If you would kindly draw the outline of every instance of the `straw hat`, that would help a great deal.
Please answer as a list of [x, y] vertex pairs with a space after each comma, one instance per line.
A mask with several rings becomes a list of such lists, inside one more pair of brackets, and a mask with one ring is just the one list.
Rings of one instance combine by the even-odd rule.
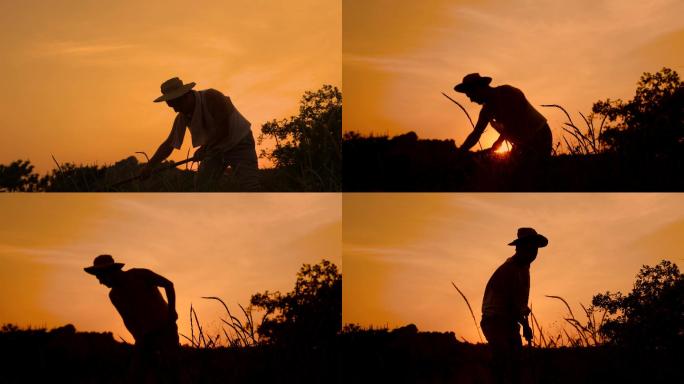
[[490, 77], [483, 77], [478, 74], [480, 73], [473, 73], [466, 75], [463, 79], [462, 83], [458, 84], [454, 86], [454, 90], [458, 92], [464, 93], [476, 87], [481, 86], [489, 85], [493, 79]]
[[548, 239], [542, 235], [537, 233], [533, 228], [519, 228], [517, 232], [517, 239], [507, 245], [532, 244], [539, 248], [547, 246], [548, 242]]
[[190, 91], [196, 84], [192, 82], [185, 84], [177, 77], [175, 77], [168, 80], [161, 84], [161, 88], [162, 96], [161, 96], [154, 100], [154, 102], [159, 102], [171, 100], [179, 97]]
[[116, 263], [111, 255], [100, 255], [95, 258], [93, 262], [93, 266], [85, 267], [84, 270], [88, 273], [94, 275], [107, 271], [114, 270], [119, 270], [125, 265], [122, 263]]

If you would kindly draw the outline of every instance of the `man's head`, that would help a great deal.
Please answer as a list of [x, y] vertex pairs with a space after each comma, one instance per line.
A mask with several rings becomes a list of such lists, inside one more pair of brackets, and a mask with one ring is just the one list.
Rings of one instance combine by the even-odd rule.
[[94, 260], [92, 266], [86, 267], [85, 266], [84, 271], [97, 277], [100, 283], [110, 288], [116, 284], [117, 277], [121, 274], [121, 268], [125, 265], [122, 263], [116, 263], [111, 255], [99, 255]]
[[162, 83], [161, 88], [162, 95], [153, 101], [158, 102], [165, 101], [170, 108], [175, 109], [173, 111], [188, 114], [192, 113], [194, 108], [194, 96], [191, 90], [195, 85], [194, 81], [185, 85], [177, 76]]
[[542, 235], [537, 233], [533, 228], [519, 228], [517, 232], [517, 239], [508, 244], [511, 245], [515, 245], [516, 249], [516, 257], [521, 261], [525, 263], [532, 263], [536, 258], [539, 249], [548, 245], [548, 239]]
[[166, 104], [176, 112], [178, 113], [191, 114], [194, 110], [194, 95], [192, 92], [188, 92], [183, 95], [177, 98], [166, 101]]
[[484, 104], [488, 99], [491, 88], [489, 85], [492, 79], [489, 77], [483, 77], [478, 74], [480, 73], [472, 73], [465, 76], [462, 82], [454, 87], [454, 90], [458, 92], [465, 93], [469, 98], [472, 101], [479, 104]]

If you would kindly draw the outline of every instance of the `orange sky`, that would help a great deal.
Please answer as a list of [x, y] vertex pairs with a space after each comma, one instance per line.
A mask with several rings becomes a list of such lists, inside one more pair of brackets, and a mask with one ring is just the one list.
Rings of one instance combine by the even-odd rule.
[[[315, 90], [325, 83], [341, 86], [341, 42], [342, 6], [340, 0], [236, 1], [138, 1], [126, 0], [113, 2], [28, 0], [3, 2], [0, 12], [0, 72], [3, 76], [4, 92], [0, 92], [0, 163], [4, 164], [17, 159], [30, 159], [41, 173], [54, 168], [51, 153], [59, 162], [110, 164], [144, 150], [150, 156], [167, 136], [174, 118], [173, 111], [163, 104], [151, 103], [159, 94], [159, 86], [166, 79], [177, 75], [186, 82], [195, 81], [198, 89], [215, 88], [229, 95], [236, 106], [251, 123], [256, 138], [264, 121], [285, 118], [297, 113], [299, 100], [305, 90]], [[183, 148], [172, 155], [176, 159], [184, 158], [190, 141], [186, 140]]]
[[187, 335], [189, 331], [188, 313], [191, 302], [206, 327], [213, 335], [225, 313], [219, 303], [203, 300], [202, 296], [222, 297], [230, 307], [238, 311], [237, 303], [247, 305], [252, 294], [266, 290], [287, 292], [293, 289], [297, 272], [303, 263], [317, 263], [324, 258], [333, 261], [341, 269], [341, 194], [124, 194], [5, 195], [0, 201], [0, 210], [3, 214], [0, 234], [0, 323], [53, 327], [71, 323], [80, 331], [112, 331], [116, 338], [132, 339], [108, 298], [108, 289], [82, 270], [100, 253], [111, 253], [117, 261], [126, 263], [124, 269], [136, 267], [149, 268], [173, 281], [176, 289], [179, 331]]
[[496, 268], [514, 253], [514, 247], [506, 245], [515, 238], [517, 227], [531, 226], [549, 238], [549, 246], [539, 250], [538, 259], [532, 264], [530, 303], [543, 328], [557, 336], [567, 314], [563, 304], [543, 295], [561, 295], [572, 305], [576, 316], [581, 314], [580, 304], [590, 305], [593, 294], [608, 291], [630, 292], [635, 276], [643, 264], [654, 265], [665, 258], [682, 266], [684, 250], [684, 203], [678, 194], [345, 194], [343, 198], [343, 254], [345, 270], [343, 290], [343, 322], [370, 326], [402, 326], [413, 322], [421, 330], [452, 331], [472, 342], [478, 341], [477, 332], [463, 300], [451, 285], [452, 280], [467, 296], [479, 322], [482, 298], [487, 281]]
[[[365, 133], [394, 135], [412, 130], [424, 138], [455, 139], [459, 146], [472, 129], [463, 112], [439, 93], [446, 92], [466, 107], [474, 120], [481, 106], [470, 102], [466, 96], [453, 91], [453, 86], [461, 81], [464, 75], [473, 72], [493, 78], [492, 86], [509, 84], [521, 89], [533, 105], [560, 104], [573, 114], [574, 122], [582, 121], [577, 112], [589, 113], [594, 102], [606, 98], [632, 98], [642, 72], [656, 72], [666, 65], [684, 76], [684, 2], [677, 0], [626, 1], [622, 0], [541, 1], [469, 0], [434, 0], [418, 2], [382, 0], [344, 0], [343, 45], [343, 71], [345, 82], [344, 129]], [[560, 110], [539, 107], [540, 112], [546, 116], [556, 136], [565, 118]], [[489, 146], [497, 137], [489, 128], [482, 137], [482, 145]], [[554, 144], [561, 139], [557, 135]]]

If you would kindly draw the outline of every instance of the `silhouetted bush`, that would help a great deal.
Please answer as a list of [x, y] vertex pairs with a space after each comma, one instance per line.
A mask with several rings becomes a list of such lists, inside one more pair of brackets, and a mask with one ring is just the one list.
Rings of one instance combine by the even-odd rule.
[[594, 296], [592, 302], [593, 306], [604, 309], [608, 312], [608, 316], [600, 330], [609, 342], [616, 345], [646, 349], [671, 349], [676, 348], [680, 350], [684, 349], [684, 276], [679, 271], [678, 267], [670, 261], [664, 260], [654, 267], [644, 265], [636, 277], [634, 287], [631, 293], [624, 295], [619, 291], [615, 293], [608, 292]]
[[39, 181], [39, 175], [33, 173], [34, 166], [27, 160], [17, 160], [7, 165], [0, 164], [0, 191], [18, 192], [27, 192], [40, 190]]
[[339, 89], [330, 85], [325, 85], [320, 89], [314, 92], [306, 91], [300, 102], [299, 114], [283, 120], [274, 120], [263, 124], [258, 140], [260, 144], [266, 138], [275, 138], [276, 145], [272, 151], [263, 150], [260, 156], [271, 160], [275, 165], [276, 169], [286, 171], [289, 177], [298, 183], [300, 190], [309, 191], [341, 191], [341, 171], [342, 165], [341, 142], [342, 120], [342, 95]]
[[654, 156], [672, 155], [682, 150], [684, 138], [684, 87], [676, 71], [668, 68], [664, 68], [655, 74], [645, 72], [638, 83], [635, 95], [632, 100], [625, 102], [619, 99], [615, 100], [609, 99], [597, 102], [593, 105], [592, 111], [607, 117], [612, 124], [608, 125], [601, 136], [601, 140], [607, 145], [609, 150], [628, 155]]
[[265, 315], [257, 330], [263, 340], [273, 344], [312, 346], [330, 343], [341, 330], [342, 286], [342, 277], [334, 263], [324, 260], [314, 265], [304, 264], [298, 272], [294, 290], [283, 295], [279, 292], [271, 292], [257, 293], [251, 297], [251, 306], [265, 310]]

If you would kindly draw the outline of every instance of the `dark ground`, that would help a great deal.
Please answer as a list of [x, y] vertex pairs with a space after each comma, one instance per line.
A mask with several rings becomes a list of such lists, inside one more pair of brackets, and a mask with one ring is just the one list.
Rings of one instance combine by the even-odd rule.
[[[458, 342], [453, 333], [418, 332], [415, 326], [410, 325], [393, 331], [381, 330], [363, 330], [342, 334], [343, 377], [345, 383], [418, 383], [433, 384], [492, 383], [488, 367], [489, 352], [486, 345]], [[662, 351], [629, 351], [614, 347], [565, 348], [542, 349], [524, 347], [523, 383], [575, 384], [584, 383], [682, 383], [682, 354], [675, 354]]]
[[481, 192], [661, 192], [684, 191], [684, 178], [680, 177], [684, 170], [684, 150], [676, 157], [666, 157], [644, 154], [628, 157], [613, 153], [589, 155], [553, 155], [547, 165], [538, 170], [519, 167], [506, 157], [474, 152], [465, 157], [458, 157], [454, 140], [420, 140], [414, 132], [395, 137], [374, 137], [346, 136], [343, 142], [343, 192], [383, 191], [400, 192], [466, 191]]
[[[3, 330], [0, 334], [0, 360], [2, 364], [0, 371], [0, 383], [124, 383], [133, 350], [131, 345], [115, 341], [110, 333], [90, 333], [76, 332], [72, 325], [50, 330]], [[236, 348], [199, 349], [187, 347], [182, 347], [179, 370], [187, 383], [337, 383], [341, 381], [339, 353], [332, 347], [314, 350], [306, 348], [283, 348], [264, 345], [255, 347]]]
[[[453, 383], [492, 383], [488, 367], [489, 352], [486, 345], [459, 342], [453, 333], [419, 332], [415, 326], [410, 325], [394, 330], [359, 330], [344, 332], [338, 339], [338, 345], [315, 349], [262, 346], [246, 348], [199, 349], [182, 347], [179, 368], [186, 382], [197, 383], [391, 383]], [[9, 330], [5, 327], [0, 333], [0, 383], [123, 383], [133, 351], [133, 346], [115, 341], [110, 333], [78, 333], [71, 325], [51, 330]], [[524, 353], [524, 383], [574, 384], [583, 383], [681, 383], [683, 354], [670, 351], [630, 351], [615, 347], [568, 348], [543, 349], [526, 347]]]

